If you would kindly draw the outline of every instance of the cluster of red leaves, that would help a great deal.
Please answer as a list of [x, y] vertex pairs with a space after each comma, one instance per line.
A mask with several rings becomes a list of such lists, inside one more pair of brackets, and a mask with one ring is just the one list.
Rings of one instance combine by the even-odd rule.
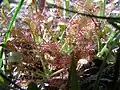
[[[56, 9], [55, 10], [52, 16], [49, 12], [51, 11], [47, 11], [47, 15], [44, 11], [43, 13], [43, 11], [45, 7], [45, 0], [42, 1], [44, 1], [40, 7], [38, 8], [41, 9], [37, 12], [30, 13], [32, 12], [30, 12], [25, 15], [26, 16], [21, 18], [23, 18], [23, 22], [27, 24], [28, 28], [27, 29], [23, 27], [17, 27], [17, 25], [15, 25], [16, 29], [13, 28], [12, 32], [11, 30], [11, 37], [15, 39], [13, 39], [7, 43], [7, 47], [9, 51], [10, 52], [15, 51], [20, 53], [21, 55], [22, 53], [22, 62], [25, 62], [29, 68], [33, 68], [31, 70], [27, 68], [22, 67], [21, 61], [19, 65], [20, 67], [19, 71], [20, 70], [25, 71], [29, 70], [26, 73], [26, 75], [30, 75], [29, 74], [28, 72], [35, 68], [38, 73], [41, 65], [41, 60], [42, 58], [45, 65], [49, 65], [45, 67], [49, 67], [50, 64], [52, 68], [52, 70], [58, 70], [64, 68], [65, 70], [69, 67], [71, 59], [71, 56], [68, 54], [63, 54], [63, 51], [62, 53], [61, 49], [65, 42], [69, 46], [71, 45], [73, 50], [75, 59], [78, 61], [81, 59], [83, 59], [92, 60], [95, 54], [95, 44], [96, 40], [95, 37], [98, 25], [97, 22], [99, 22], [95, 19], [84, 17], [77, 15], [74, 17], [73, 15], [72, 19], [66, 19], [60, 16], [62, 16], [60, 10]], [[54, 40], [51, 38], [54, 36], [58, 37], [58, 38], [62, 35], [59, 35], [57, 36], [57, 32], [60, 32], [55, 29], [60, 25], [57, 25], [61, 22], [63, 22], [65, 23], [67, 27], [65, 30], [64, 37], [63, 39], [64, 43], [58, 42], [60, 41], [56, 39]], [[50, 36], [50, 39], [48, 41], [44, 39], [44, 34], [48, 35], [48, 39]], [[56, 0], [57, 5], [60, 6], [62, 5], [60, 0]], [[36, 42], [36, 37], [40, 37], [41, 41], [40, 42]], [[50, 22], [49, 19], [50, 17], [54, 17], [53, 18]], [[33, 73], [31, 74], [35, 77], [37, 76]], [[56, 83], [55, 82], [52, 78], [52, 82]], [[59, 14], [59, 18], [57, 15]], [[60, 81], [62, 84], [64, 83]], [[59, 87], [59, 85], [55, 85], [57, 86]], [[50, 82], [53, 85], [52, 83]]]
[[89, 60], [92, 60], [95, 54], [94, 52], [95, 52], [96, 35], [97, 28], [96, 27], [96, 21], [93, 21], [93, 19], [85, 17], [79, 17], [81, 16], [77, 17], [79, 16], [75, 17], [72, 21], [71, 19], [70, 26], [69, 24], [66, 34], [67, 32], [67, 37], [71, 37], [73, 38], [70, 42], [74, 43], [74, 51], [76, 59], [78, 60], [82, 58]]
[[58, 44], [60, 43], [54, 42], [49, 42], [51, 43], [43, 44], [40, 46], [40, 52], [44, 54], [48, 53], [50, 56], [48, 59], [50, 60], [47, 60], [51, 63], [52, 67], [56, 68], [54, 69], [68, 68], [68, 67], [70, 63], [70, 56], [68, 55], [63, 55], [60, 51], [60, 47], [62, 47]]
[[[100, 24], [98, 20], [94, 18], [90, 18], [82, 16], [75, 14], [77, 15], [74, 15], [72, 19], [70, 21], [67, 28], [66, 35], [67, 33], [67, 38], [73, 38], [68, 40], [70, 40], [69, 42], [73, 43], [74, 45], [74, 49], [73, 47], [74, 54], [77, 60], [81, 59], [83, 58], [88, 60], [92, 60], [95, 54], [95, 50], [97, 37], [96, 38], [97, 34], [96, 34], [100, 27]], [[85, 13], [93, 14], [97, 14], [98, 13], [100, 9], [100, 6], [95, 5], [89, 1], [84, 2], [84, 0], [82, 1], [78, 1], [75, 6], [78, 11]], [[98, 12], [96, 12], [97, 10]]]
[[53, 43], [42, 44], [40, 47], [40, 51], [43, 53], [48, 53], [52, 56], [54, 57], [55, 55], [55, 57], [60, 55], [60, 46], [57, 42], [53, 42]]
[[[63, 38], [67, 40], [68, 44], [74, 44], [73, 46], [74, 56], [76, 57], [77, 61], [82, 58], [89, 60], [92, 60], [95, 54], [95, 43], [96, 41], [95, 36], [97, 28], [95, 27], [98, 27], [97, 24], [98, 21], [95, 19], [84, 17], [82, 17], [78, 15], [75, 16], [77, 17], [71, 18], [73, 19], [69, 21], [68, 26], [66, 30], [66, 38]], [[70, 57], [69, 55], [65, 55], [60, 52], [61, 45], [59, 45], [58, 41], [53, 41], [51, 42], [52, 39], [51, 38], [49, 42], [42, 42], [44, 43], [40, 45], [40, 51], [43, 55], [44, 54], [48, 53], [52, 59], [52, 61], [49, 57], [49, 61], [54, 67], [59, 68], [67, 67], [70, 62]], [[41, 31], [41, 36], [46, 28], [47, 25], [47, 29], [54, 29], [54, 25], [55, 26], [60, 22], [65, 22], [65, 24], [67, 20], [63, 19], [62, 17], [56, 18], [53, 19], [52, 22], [48, 23], [48, 21], [46, 24], [46, 22], [50, 16], [50, 14], [47, 14], [47, 16], [45, 16], [42, 14], [38, 12], [34, 13], [31, 19], [35, 22], [37, 27], [40, 27], [37, 30]], [[56, 17], [58, 17], [57, 14], [59, 13], [60, 16], [61, 11], [57, 10], [58, 11], [53, 12]], [[62, 5], [60, 0], [56, 0], [57, 5], [60, 6]], [[88, 10], [89, 11], [92, 13], [92, 11], [93, 7], [89, 5]], [[48, 31], [53, 32], [53, 31], [48, 30]], [[83, 10], [83, 11], [87, 12], [84, 10]]]

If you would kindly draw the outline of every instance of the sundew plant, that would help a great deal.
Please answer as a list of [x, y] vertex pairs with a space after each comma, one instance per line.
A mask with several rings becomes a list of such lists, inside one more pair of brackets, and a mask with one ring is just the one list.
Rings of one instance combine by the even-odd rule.
[[3, 0], [0, 4], [0, 90], [119, 90], [120, 80], [120, 33], [120, 7], [119, 9], [120, 4], [119, 0], [58, 0]]

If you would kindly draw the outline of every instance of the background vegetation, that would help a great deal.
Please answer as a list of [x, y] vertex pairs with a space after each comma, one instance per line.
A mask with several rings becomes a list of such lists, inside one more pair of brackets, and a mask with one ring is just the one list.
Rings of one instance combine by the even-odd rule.
[[119, 6], [120, 2], [116, 0], [115, 1], [109, 0], [21, 0], [17, 1], [11, 0], [2, 0], [0, 7], [1, 12], [0, 13], [0, 49], [1, 47], [0, 54], [0, 90], [54, 90], [120, 90], [120, 60], [120, 17]]

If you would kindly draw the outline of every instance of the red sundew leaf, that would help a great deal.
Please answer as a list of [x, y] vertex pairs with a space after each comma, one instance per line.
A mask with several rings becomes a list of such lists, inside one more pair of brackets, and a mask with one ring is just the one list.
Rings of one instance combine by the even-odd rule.
[[43, 13], [43, 11], [45, 7], [46, 0], [41, 0], [39, 6], [40, 13]]
[[35, 13], [33, 13], [33, 20], [37, 22], [44, 20], [45, 18], [41, 13], [37, 12]]
[[52, 66], [56, 67], [56, 69], [64, 68], [68, 68], [70, 64], [70, 56], [68, 55], [62, 55], [64, 56], [60, 55], [62, 56], [57, 56], [52, 63]]
[[52, 56], [55, 56], [60, 55], [60, 47], [58, 43], [54, 42], [53, 43], [49, 43], [43, 44], [40, 46], [40, 51], [43, 53], [48, 53]]

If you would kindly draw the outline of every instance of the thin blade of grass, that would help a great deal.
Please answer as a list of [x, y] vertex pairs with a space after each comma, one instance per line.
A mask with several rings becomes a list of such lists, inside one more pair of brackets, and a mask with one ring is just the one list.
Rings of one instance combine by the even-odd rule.
[[[19, 4], [18, 2], [18, 7], [17, 7], [15, 12], [12, 18], [8, 27], [8, 29], [5, 35], [4, 42], [3, 43], [5, 47], [7, 42], [7, 41], [10, 35], [10, 32], [13, 26], [13, 24], [16, 19], [16, 17], [21, 8], [22, 4], [23, 4], [24, 0], [20, 0]], [[2, 61], [3, 51], [4, 51], [3, 48], [4, 48], [3, 46], [0, 54], [0, 69], [2, 66]]]
[[72, 54], [71, 58], [72, 56], [71, 61], [69, 72], [68, 81], [68, 87], [69, 85], [68, 90], [80, 90], [80, 86], [78, 82], [78, 77], [76, 69], [76, 61], [75, 61], [73, 53]]
[[104, 0], [102, 3], [103, 8], [101, 10], [100, 16], [101, 14], [101, 16], [105, 16], [106, 4], [106, 0]]
[[[69, 9], [69, 0], [63, 0], [64, 6], [65, 9]], [[64, 17], [68, 17], [69, 15], [69, 11], [64, 10], [63, 13]]]

